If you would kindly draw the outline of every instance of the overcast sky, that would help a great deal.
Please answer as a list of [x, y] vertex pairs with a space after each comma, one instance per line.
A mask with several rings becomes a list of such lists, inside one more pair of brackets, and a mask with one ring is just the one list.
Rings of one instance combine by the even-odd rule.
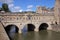
[[8, 4], [11, 11], [16, 12], [29, 11], [36, 11], [36, 7], [39, 6], [45, 6], [50, 8], [54, 7], [55, 1], [56, 0], [0, 0], [0, 6], [1, 8], [2, 3], [7, 3]]

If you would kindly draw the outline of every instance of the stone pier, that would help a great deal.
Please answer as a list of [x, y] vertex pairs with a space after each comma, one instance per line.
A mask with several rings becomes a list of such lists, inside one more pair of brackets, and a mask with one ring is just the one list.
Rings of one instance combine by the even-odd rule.
[[58, 32], [60, 32], [60, 25], [58, 24], [59, 25], [54, 24], [53, 26], [52, 24], [52, 30]]
[[9, 40], [9, 38], [5, 31], [5, 29], [4, 29], [2, 24], [0, 22], [0, 40]]

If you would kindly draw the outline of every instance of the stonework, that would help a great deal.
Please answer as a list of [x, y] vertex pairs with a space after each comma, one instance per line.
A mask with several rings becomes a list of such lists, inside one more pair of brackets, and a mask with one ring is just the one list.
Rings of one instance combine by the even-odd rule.
[[59, 19], [60, 13], [60, 0], [56, 0], [54, 11], [55, 13], [54, 12], [55, 18], [55, 19], [57, 22], [59, 24], [60, 17]]
[[[48, 27], [47, 30], [53, 30], [52, 24], [56, 24], [57, 21], [57, 24], [59, 24], [59, 16], [58, 16], [60, 12], [59, 11], [58, 8], [60, 8], [60, 6], [58, 5], [60, 3], [56, 0], [56, 4], [55, 7], [51, 9], [46, 9], [46, 7], [37, 7], [37, 9], [36, 12], [20, 12], [20, 13], [19, 12], [11, 13], [10, 12], [5, 13], [5, 12], [0, 12], [0, 20], [3, 24], [5, 28], [6, 26], [13, 24], [16, 25], [19, 28], [19, 33], [23, 32], [21, 30], [24, 28], [25, 25], [27, 25], [27, 24], [32, 24], [35, 25], [35, 29], [33, 30], [38, 31], [39, 26], [43, 23], [47, 23], [49, 26]], [[59, 7], [58, 6], [59, 6]], [[42, 9], [43, 8], [43, 9]]]
[[2, 24], [1, 23], [0, 21], [0, 40], [9, 40], [9, 39], [4, 29]]
[[4, 26], [6, 27], [7, 25], [11, 25], [12, 24], [17, 25], [17, 26], [19, 29], [19, 33], [21, 33], [21, 31], [24, 27], [24, 26], [28, 24], [32, 24], [35, 25], [35, 29], [33, 30], [38, 31], [38, 29], [40, 25], [40, 24], [45, 23], [46, 23], [50, 26], [46, 29], [51, 30], [52, 30], [51, 24], [53, 23], [53, 25], [55, 21], [54, 16], [54, 14], [52, 13], [48, 13], [50, 14], [46, 13], [40, 15], [39, 13], [27, 12], [28, 13], [23, 12], [25, 13], [0, 13], [0, 19]]

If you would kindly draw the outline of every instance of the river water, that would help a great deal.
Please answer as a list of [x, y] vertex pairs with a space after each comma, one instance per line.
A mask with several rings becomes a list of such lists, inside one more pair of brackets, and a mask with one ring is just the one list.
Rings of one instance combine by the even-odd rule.
[[48, 31], [44, 30], [46, 31], [33, 32], [34, 31], [30, 32], [25, 32], [21, 34], [16, 33], [14, 36], [15, 37], [11, 36], [13, 39], [14, 40], [60, 40], [60, 32]]

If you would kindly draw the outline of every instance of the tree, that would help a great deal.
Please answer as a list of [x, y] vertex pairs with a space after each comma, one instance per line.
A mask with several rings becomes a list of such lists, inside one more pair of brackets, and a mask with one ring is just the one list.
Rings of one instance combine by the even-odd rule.
[[2, 5], [2, 10], [6, 12], [10, 12], [9, 7], [8, 9], [8, 4], [4, 3]]
[[0, 11], [1, 13], [2, 9], [0, 6]]

